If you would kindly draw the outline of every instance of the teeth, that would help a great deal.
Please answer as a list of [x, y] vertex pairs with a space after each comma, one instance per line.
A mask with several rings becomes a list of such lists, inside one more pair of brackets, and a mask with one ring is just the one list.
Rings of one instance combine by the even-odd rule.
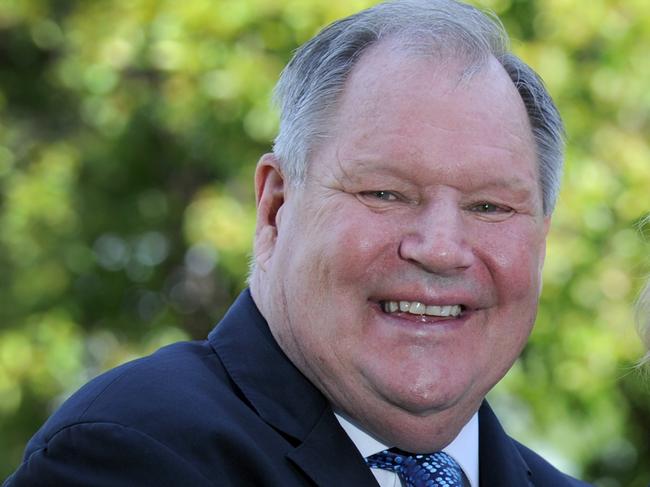
[[431, 315], [438, 315], [442, 316], [442, 311], [443, 307], [439, 306], [427, 306], [426, 309], [426, 314]]
[[398, 301], [385, 301], [383, 304], [383, 310], [388, 313], [393, 313], [398, 311], [405, 312], [416, 315], [423, 315], [443, 317], [453, 316], [455, 317], [461, 314], [461, 305], [456, 305], [436, 306], [430, 305], [428, 306], [420, 302]]
[[419, 315], [423, 315], [426, 311], [426, 306], [423, 304], [419, 302], [411, 302], [409, 308], [408, 312], [412, 314]]

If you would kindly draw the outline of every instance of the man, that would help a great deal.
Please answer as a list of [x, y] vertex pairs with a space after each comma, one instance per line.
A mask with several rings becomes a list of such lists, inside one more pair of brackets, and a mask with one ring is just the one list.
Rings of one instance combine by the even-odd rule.
[[105, 374], [80, 390], [45, 424], [28, 445], [24, 463], [6, 485], [369, 486], [416, 485], [490, 487], [586, 485], [563, 474], [505, 434], [483, 398], [521, 353], [533, 325], [539, 296], [546, 235], [558, 190], [562, 159], [562, 127], [558, 113], [540, 81], [524, 63], [506, 51], [506, 39], [500, 24], [473, 8], [450, 0], [404, 0], [380, 5], [331, 25], [299, 50], [285, 70], [276, 90], [283, 114], [274, 153], [262, 156], [256, 171], [258, 218], [250, 285], [205, 342], [176, 344]]

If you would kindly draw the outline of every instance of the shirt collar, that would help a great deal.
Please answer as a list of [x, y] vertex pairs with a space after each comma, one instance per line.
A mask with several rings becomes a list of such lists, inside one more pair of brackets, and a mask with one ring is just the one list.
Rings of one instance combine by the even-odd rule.
[[[478, 413], [475, 413], [468, 423], [464, 426], [454, 440], [442, 450], [455, 459], [460, 466], [468, 480], [471, 487], [478, 487], [478, 474], [479, 470], [478, 451]], [[339, 414], [335, 413], [337, 419], [364, 458], [389, 448], [392, 447], [378, 440], [370, 434]]]

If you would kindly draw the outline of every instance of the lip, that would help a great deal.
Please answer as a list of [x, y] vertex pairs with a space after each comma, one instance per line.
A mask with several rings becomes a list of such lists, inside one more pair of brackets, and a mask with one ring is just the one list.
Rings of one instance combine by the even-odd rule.
[[382, 323], [388, 324], [391, 328], [396, 327], [401, 330], [408, 331], [419, 335], [429, 332], [439, 333], [445, 331], [452, 331], [457, 330], [465, 324], [476, 311], [465, 307], [460, 315], [456, 317], [437, 317], [425, 315], [416, 315], [406, 312], [387, 313], [383, 310], [379, 301], [374, 301], [370, 303], [372, 309]]
[[479, 300], [476, 293], [470, 293], [466, 292], [458, 293], [449, 293], [449, 292], [432, 295], [432, 293], [422, 293], [418, 292], [406, 293], [402, 292], [394, 293], [382, 293], [384, 292], [369, 297], [368, 301], [381, 307], [381, 303], [388, 301], [398, 301], [419, 302], [426, 305], [445, 306], [462, 305], [463, 313], [474, 311], [483, 307], [487, 303], [483, 300]]
[[[448, 317], [456, 317], [460, 316], [460, 313], [466, 309], [466, 306], [461, 304], [455, 305], [435, 305], [431, 306], [418, 302], [418, 312], [414, 313], [411, 312], [411, 306], [412, 302], [408, 302], [409, 313], [418, 316], [422, 315], [423, 316]], [[401, 312], [401, 308], [403, 301], [398, 302], [394, 301], [380, 301], [379, 304], [383, 311], [389, 314], [393, 314]], [[429, 307], [434, 308], [439, 308], [439, 314], [431, 315], [437, 310], [433, 309], [429, 310]], [[442, 308], [446, 308], [446, 314], [442, 314]], [[389, 303], [394, 310], [388, 311]], [[429, 313], [426, 312], [428, 309]]]

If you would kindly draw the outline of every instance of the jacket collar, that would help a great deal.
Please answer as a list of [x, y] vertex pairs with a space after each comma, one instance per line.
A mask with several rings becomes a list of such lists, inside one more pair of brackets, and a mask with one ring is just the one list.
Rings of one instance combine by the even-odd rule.
[[505, 432], [488, 404], [485, 400], [479, 410], [479, 481], [480, 487], [524, 487], [533, 486], [530, 469], [512, 440]]
[[338, 485], [373, 486], [377, 485], [359, 452], [337, 421], [327, 400], [313, 384], [291, 363], [272, 336], [267, 323], [253, 301], [249, 290], [245, 290], [238, 298], [223, 319], [208, 336], [208, 341], [220, 358], [229, 375], [261, 418], [272, 427], [293, 438], [298, 447], [288, 452], [287, 457], [299, 467], [319, 485]]

